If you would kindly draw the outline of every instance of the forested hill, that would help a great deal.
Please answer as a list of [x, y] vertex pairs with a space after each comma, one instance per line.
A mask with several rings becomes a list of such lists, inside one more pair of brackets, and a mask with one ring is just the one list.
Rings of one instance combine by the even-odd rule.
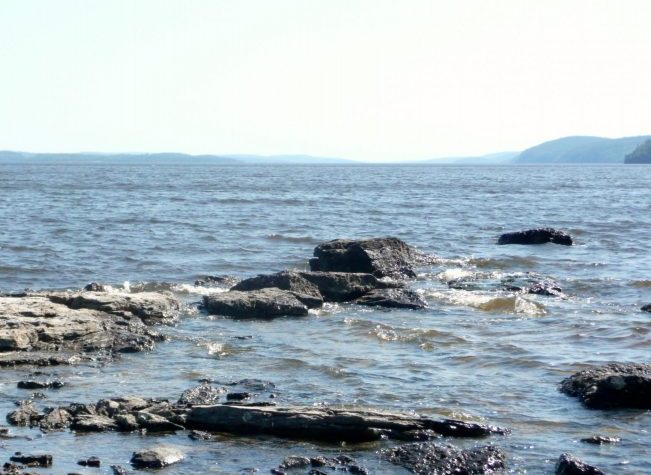
[[624, 158], [634, 150], [640, 144], [651, 138], [651, 136], [645, 136], [627, 137], [614, 139], [589, 136], [571, 136], [549, 141], [525, 150], [515, 159], [513, 163], [624, 163]]
[[639, 164], [644, 163], [651, 164], [651, 139], [644, 142], [638, 146], [635, 150], [625, 157], [625, 163], [630, 164]]

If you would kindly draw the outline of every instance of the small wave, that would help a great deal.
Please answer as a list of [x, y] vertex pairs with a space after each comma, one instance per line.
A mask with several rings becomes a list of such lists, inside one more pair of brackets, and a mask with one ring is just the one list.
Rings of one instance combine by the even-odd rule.
[[220, 287], [211, 287], [197, 286], [189, 284], [174, 284], [170, 287], [173, 292], [185, 294], [208, 295], [223, 293], [228, 291], [228, 288]]
[[317, 244], [321, 241], [311, 236], [291, 236], [275, 233], [273, 233], [266, 236], [267, 239], [274, 241], [284, 241], [294, 243], [300, 243]]
[[471, 270], [460, 268], [451, 268], [441, 272], [435, 275], [435, 278], [444, 282], [448, 282], [457, 279], [474, 276], [476, 274]]
[[459, 305], [472, 307], [481, 310], [491, 312], [499, 312], [521, 314], [532, 316], [540, 316], [546, 314], [544, 305], [526, 298], [520, 295], [502, 295], [498, 296], [481, 294], [476, 292], [472, 292], [456, 290], [448, 291], [424, 291], [426, 296], [432, 298], [454, 305]]
[[519, 256], [509, 256], [501, 258], [471, 258], [468, 260], [468, 264], [473, 265], [479, 268], [484, 268], [495, 267], [501, 269], [515, 267], [524, 267], [528, 268], [536, 266], [538, 262], [535, 258]]

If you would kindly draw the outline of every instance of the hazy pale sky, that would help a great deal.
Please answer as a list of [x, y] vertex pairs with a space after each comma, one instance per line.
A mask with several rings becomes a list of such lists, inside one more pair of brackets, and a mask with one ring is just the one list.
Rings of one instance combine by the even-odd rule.
[[651, 0], [457, 0], [453, 1], [259, 0], [0, 0], [0, 149], [50, 151], [155, 152], [289, 154], [300, 153], [368, 160], [397, 160], [469, 155], [520, 149], [563, 135], [627, 136], [651, 133]]

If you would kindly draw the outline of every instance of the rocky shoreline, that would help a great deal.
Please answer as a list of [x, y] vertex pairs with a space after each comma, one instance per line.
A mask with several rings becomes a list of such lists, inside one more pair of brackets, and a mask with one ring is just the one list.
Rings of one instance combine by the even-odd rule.
[[[177, 401], [130, 396], [42, 408], [33, 400], [24, 400], [5, 417], [12, 426], [36, 427], [45, 432], [68, 430], [81, 433], [116, 431], [142, 434], [185, 431], [196, 440], [210, 440], [213, 433], [226, 433], [233, 437], [249, 434], [324, 442], [348, 443], [397, 441], [400, 445], [377, 450], [377, 457], [416, 473], [493, 473], [505, 470], [509, 459], [503, 449], [489, 444], [465, 450], [439, 441], [441, 437], [477, 439], [494, 435], [507, 435], [510, 429], [458, 420], [432, 418], [380, 411], [370, 408], [352, 408], [281, 406], [272, 401], [256, 399], [255, 394], [204, 383], [183, 393]], [[155, 327], [177, 323], [184, 306], [171, 292], [130, 292], [113, 290], [94, 282], [83, 290], [30, 292], [0, 295], [0, 367], [23, 368], [77, 364], [99, 360], [109, 362], [121, 354], [150, 351], [164, 339]], [[220, 277], [203, 277], [200, 285], [229, 285], [226, 291], [205, 295], [197, 308], [205, 314], [229, 318], [249, 319], [298, 318], [331, 302], [417, 311], [428, 306], [423, 296], [410, 287], [418, 266], [428, 263], [426, 257], [396, 237], [359, 240], [336, 240], [316, 246], [309, 270], [287, 270], [237, 281]], [[622, 362], [583, 370], [559, 382], [559, 391], [577, 398], [588, 408], [602, 410], [617, 408], [651, 409], [651, 365]], [[530, 293], [552, 298], [563, 298], [562, 288], [554, 280], [531, 273], [517, 278], [458, 278], [447, 283], [452, 288], [467, 290], [490, 289]], [[338, 458], [288, 456], [271, 473], [328, 473], [335, 470], [353, 473], [370, 473], [354, 459], [343, 455]], [[132, 468], [159, 468], [180, 462], [185, 458], [181, 449], [157, 446], [132, 456]], [[546, 229], [507, 234], [498, 244], [537, 244], [548, 242], [571, 246], [571, 237], [564, 233]], [[14, 454], [0, 474], [21, 474], [33, 466], [50, 466], [57, 461], [36, 455]], [[603, 472], [563, 453], [556, 466], [556, 474], [598, 474]], [[65, 387], [63, 382], [28, 380], [19, 382], [26, 389]], [[114, 468], [114, 473], [126, 473], [124, 468]], [[596, 436], [593, 443], [608, 443]]]

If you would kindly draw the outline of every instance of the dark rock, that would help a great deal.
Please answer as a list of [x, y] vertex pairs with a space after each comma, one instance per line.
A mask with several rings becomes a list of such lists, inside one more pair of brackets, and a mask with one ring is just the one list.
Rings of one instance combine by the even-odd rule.
[[372, 291], [353, 301], [353, 303], [369, 306], [378, 306], [390, 308], [421, 309], [427, 307], [427, 303], [414, 291], [406, 289], [379, 289]]
[[36, 419], [39, 415], [38, 411], [34, 405], [32, 401], [20, 401], [18, 404], [18, 409], [7, 414], [6, 419], [10, 424], [17, 426], [28, 426], [32, 425], [32, 421]]
[[310, 267], [312, 271], [370, 273], [377, 277], [412, 278], [416, 276], [413, 266], [416, 252], [402, 240], [392, 237], [359, 240], [350, 240], [340, 239], [331, 241], [318, 245], [314, 250], [314, 258], [310, 259]]
[[641, 310], [645, 312], [651, 312], [651, 304], [644, 305], [646, 306], [641, 307]]
[[214, 435], [204, 431], [192, 430], [188, 435], [188, 437], [194, 440], [212, 440], [216, 439]]
[[513, 244], [528, 245], [549, 243], [548, 242], [562, 245], [571, 246], [573, 243], [572, 237], [565, 232], [551, 228], [539, 228], [522, 231], [507, 233], [501, 235], [498, 240], [499, 245]]
[[590, 437], [581, 439], [581, 443], [582, 442], [595, 445], [614, 444], [618, 443], [622, 440], [618, 437], [596, 436], [592, 436]]
[[562, 454], [556, 464], [556, 475], [605, 475], [605, 473], [593, 466], [586, 464], [577, 458], [569, 454]]
[[241, 281], [230, 290], [237, 291], [247, 291], [258, 290], [266, 288], [277, 288], [283, 290], [290, 291], [299, 300], [309, 308], [320, 308], [323, 304], [323, 298], [317, 287], [296, 272], [286, 271], [282, 271], [274, 274], [261, 275]]
[[113, 473], [113, 475], [127, 475], [128, 473], [128, 471], [126, 469], [119, 465], [111, 465], [111, 469]]
[[228, 393], [226, 397], [228, 401], [240, 401], [244, 400], [249, 399], [252, 397], [252, 393], [242, 392], [240, 393]]
[[20, 452], [16, 452], [13, 456], [10, 457], [10, 461], [18, 463], [31, 467], [50, 467], [52, 464], [52, 455], [47, 454], [41, 455], [33, 455], [21, 454]]
[[447, 282], [448, 287], [459, 290], [474, 291], [507, 291], [552, 296], [558, 296], [562, 295], [562, 289], [559, 283], [549, 278], [532, 273], [521, 273], [509, 274], [504, 276], [496, 277], [491, 273], [483, 274], [477, 273], [472, 275], [458, 278]]
[[150, 432], [173, 432], [179, 430], [184, 430], [184, 427], [169, 420], [162, 415], [154, 414], [144, 411], [140, 411], [135, 416], [139, 427], [145, 429]]
[[352, 410], [315, 407], [270, 407], [259, 405], [240, 406], [217, 405], [213, 406], [196, 406], [187, 411], [187, 427], [218, 432], [249, 434], [268, 434], [292, 438], [332, 441], [339, 442], [343, 439], [350, 442], [378, 440], [386, 437], [394, 438], [407, 431], [422, 430], [429, 429], [446, 436], [467, 437], [480, 437], [495, 433], [504, 434], [506, 430], [495, 427], [453, 420], [439, 420], [366, 410]]
[[285, 469], [289, 469], [304, 468], [310, 466], [311, 462], [309, 458], [301, 456], [287, 456], [283, 461], [280, 466], [280, 468]]
[[323, 297], [325, 301], [338, 302], [345, 302], [353, 300], [362, 296], [376, 289], [401, 288], [402, 284], [396, 282], [380, 280], [371, 274], [365, 273], [323, 272], [299, 272], [300, 276], [304, 278], [316, 286]]
[[651, 409], [651, 364], [614, 363], [603, 366], [578, 372], [570, 377], [565, 379], [561, 382], [560, 389], [563, 393], [578, 398], [585, 406], [595, 409], [630, 408]]
[[183, 453], [178, 448], [167, 446], [156, 446], [145, 450], [134, 452], [130, 462], [135, 468], [162, 468], [181, 461], [184, 457]]
[[102, 284], [96, 282], [92, 282], [88, 284], [84, 287], [85, 292], [86, 291], [95, 292], [104, 292], [108, 289]]
[[207, 383], [203, 383], [198, 386], [184, 391], [176, 404], [181, 405], [208, 405], [213, 404], [218, 401], [220, 395], [225, 393], [225, 388], [216, 388]]
[[502, 450], [493, 446], [486, 446], [467, 449], [460, 449], [451, 445], [444, 445], [431, 443], [412, 443], [381, 451], [381, 456], [394, 464], [399, 465], [416, 474], [480, 474], [491, 473], [505, 468], [506, 456]]
[[77, 463], [82, 466], [95, 467], [100, 467], [101, 465], [101, 460], [97, 457], [88, 457], [90, 458], [79, 460]]
[[76, 417], [70, 426], [73, 430], [81, 432], [94, 432], [115, 431], [121, 429], [115, 420], [105, 416], [95, 415], [81, 415]]
[[16, 386], [21, 389], [31, 389], [29, 390], [38, 389], [48, 389], [46, 388], [57, 389], [62, 387], [66, 384], [64, 382], [56, 380], [52, 381], [34, 381], [31, 380], [27, 381], [19, 381]]
[[62, 408], [55, 408], [51, 410], [38, 420], [38, 426], [44, 431], [49, 431], [60, 430], [68, 427], [71, 425], [73, 418], [71, 414], [66, 410]]
[[290, 292], [274, 288], [268, 288], [249, 292], [231, 291], [219, 294], [204, 296], [203, 303], [206, 310], [211, 314], [245, 318], [270, 318], [282, 316], [303, 316], [308, 314], [308, 308]]

